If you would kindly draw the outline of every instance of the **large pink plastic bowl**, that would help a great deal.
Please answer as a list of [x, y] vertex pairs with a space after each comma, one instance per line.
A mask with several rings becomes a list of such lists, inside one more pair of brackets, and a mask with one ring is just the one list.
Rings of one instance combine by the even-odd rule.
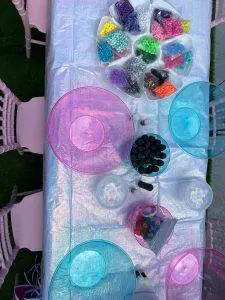
[[112, 170], [118, 166], [123, 161], [127, 159], [132, 145], [134, 134], [134, 127], [131, 115], [126, 105], [122, 102], [120, 98], [108, 91], [97, 87], [81, 87], [70, 92], [63, 96], [54, 106], [50, 114], [48, 122], [48, 134], [49, 142], [56, 156], [62, 163], [76, 171], [89, 174], [97, 174]]

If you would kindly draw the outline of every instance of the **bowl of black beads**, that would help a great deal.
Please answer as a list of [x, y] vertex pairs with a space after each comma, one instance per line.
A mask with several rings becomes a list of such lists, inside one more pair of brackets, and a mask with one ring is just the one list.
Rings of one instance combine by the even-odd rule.
[[154, 134], [144, 134], [136, 139], [132, 147], [130, 154], [130, 158], [132, 166], [142, 175], [153, 177], [158, 175], [165, 171], [169, 163], [170, 159], [170, 151], [169, 147], [167, 143], [161, 136]]

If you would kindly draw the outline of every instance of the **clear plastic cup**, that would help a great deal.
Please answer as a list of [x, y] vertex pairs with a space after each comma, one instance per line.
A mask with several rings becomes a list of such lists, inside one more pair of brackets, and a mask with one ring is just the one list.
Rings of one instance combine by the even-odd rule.
[[188, 180], [183, 182], [179, 185], [179, 194], [180, 198], [184, 200], [187, 206], [191, 209], [196, 211], [200, 211], [200, 212], [205, 210], [212, 204], [213, 198], [213, 192], [211, 188], [204, 179], [193, 179], [192, 180]]
[[105, 176], [101, 178], [97, 184], [95, 192], [96, 198], [99, 203], [104, 207], [108, 209], [114, 209], [122, 206], [126, 200], [129, 193], [129, 187], [126, 181], [120, 176], [112, 174]]

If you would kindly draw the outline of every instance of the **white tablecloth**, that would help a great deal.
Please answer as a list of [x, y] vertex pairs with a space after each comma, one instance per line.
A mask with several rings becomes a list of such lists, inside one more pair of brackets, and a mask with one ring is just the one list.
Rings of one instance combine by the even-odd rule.
[[[168, 130], [168, 113], [172, 98], [168, 101], [152, 102], [143, 100], [139, 106], [126, 95], [115, 90], [103, 80], [103, 72], [96, 55], [96, 33], [98, 24], [102, 16], [108, 15], [108, 8], [114, 2], [109, 0], [52, 0], [50, 12], [51, 16], [49, 24], [47, 56], [47, 87], [48, 115], [59, 98], [69, 91], [79, 86], [92, 85], [102, 87], [117, 93], [133, 112], [135, 105], [140, 114], [147, 115], [151, 120], [151, 132], [159, 133], [167, 140], [171, 149], [171, 161], [167, 171], [157, 178], [152, 180], [155, 184], [155, 188], [151, 195], [170, 211], [179, 221], [176, 226], [172, 238], [157, 258], [152, 252], [138, 245], [132, 235], [129, 229], [123, 226], [124, 214], [121, 210], [109, 211], [101, 207], [95, 200], [92, 193], [92, 186], [96, 176], [81, 175], [65, 167], [55, 156], [46, 141], [45, 175], [45, 232], [44, 255], [44, 282], [43, 299], [48, 299], [48, 290], [52, 276], [59, 262], [73, 247], [82, 242], [91, 239], [103, 239], [111, 241], [119, 245], [129, 254], [135, 265], [142, 267], [150, 278], [148, 288], [156, 292], [159, 300], [165, 300], [165, 270], [171, 258], [175, 253], [187, 248], [200, 247], [204, 245], [204, 213], [197, 213], [187, 209], [177, 191], [181, 180], [191, 177], [198, 177], [205, 178], [207, 161], [196, 159], [189, 156], [175, 145]], [[210, 36], [211, 0], [170, 0], [169, 2], [182, 14], [183, 18], [192, 20], [192, 26], [191, 33], [195, 54], [194, 64], [190, 74], [184, 81], [184, 85], [197, 80], [208, 80], [210, 56]], [[193, 299], [196, 300], [201, 299], [201, 286]], [[123, 172], [123, 167], [120, 167], [117, 171]], [[79, 300], [75, 297], [70, 299]]]

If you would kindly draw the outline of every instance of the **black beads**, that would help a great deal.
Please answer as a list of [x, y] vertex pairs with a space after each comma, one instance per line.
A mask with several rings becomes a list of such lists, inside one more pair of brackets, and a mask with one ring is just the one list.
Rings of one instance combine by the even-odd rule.
[[[160, 139], [153, 135], [149, 135], [145, 134], [138, 138], [133, 145], [130, 155], [131, 162], [133, 166], [140, 174], [144, 175], [148, 175], [155, 176], [165, 164], [164, 160], [167, 158], [166, 150], [168, 145], [163, 144]], [[152, 190], [153, 186], [141, 181], [138, 184], [138, 186], [147, 190]]]
[[139, 181], [138, 183], [138, 187], [139, 187], [148, 191], [152, 191], [153, 189], [153, 185], [142, 181]]

